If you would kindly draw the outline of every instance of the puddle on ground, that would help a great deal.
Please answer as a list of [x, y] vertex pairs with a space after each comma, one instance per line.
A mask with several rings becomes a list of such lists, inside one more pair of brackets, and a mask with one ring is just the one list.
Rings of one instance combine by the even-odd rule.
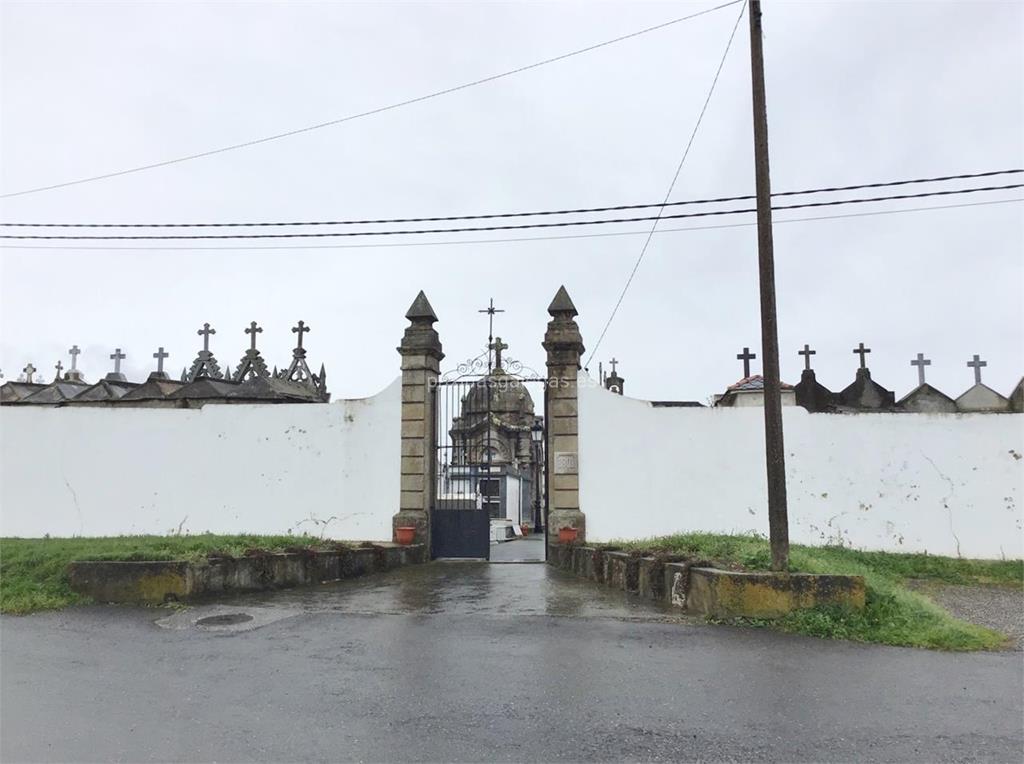
[[281, 608], [258, 606], [245, 607], [211, 604], [183, 608], [166, 617], [156, 620], [155, 624], [159, 627], [171, 630], [193, 630], [216, 633], [233, 633], [250, 631], [293, 616], [299, 615], [301, 611], [289, 608]]

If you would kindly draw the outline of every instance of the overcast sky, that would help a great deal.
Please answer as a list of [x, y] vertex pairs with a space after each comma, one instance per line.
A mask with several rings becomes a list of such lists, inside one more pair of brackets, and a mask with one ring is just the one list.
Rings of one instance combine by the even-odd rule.
[[[1, 189], [10, 192], [173, 158], [345, 116], [534, 62], [716, 4], [630, 3], [3, 3]], [[740, 7], [733, 7], [532, 71], [389, 112], [258, 146], [123, 177], [3, 200], [3, 221], [138, 222], [297, 220], [461, 214], [661, 201], [703, 101]], [[356, 248], [291, 247], [288, 240], [229, 250], [0, 249], [0, 370], [11, 380], [29, 360], [48, 375], [74, 342], [84, 349], [79, 363], [90, 380], [108, 372], [114, 347], [124, 349], [129, 378], [144, 380], [158, 345], [168, 348], [175, 373], [194, 359], [204, 321], [218, 329], [211, 346], [221, 363], [235, 366], [248, 344], [243, 330], [254, 318], [265, 328], [259, 343], [268, 364], [287, 365], [296, 320], [307, 321], [310, 365], [325, 363], [335, 398], [372, 395], [397, 375], [404, 313], [420, 288], [434, 304], [448, 368], [486, 345], [486, 318], [476, 312], [492, 297], [502, 309], [496, 331], [512, 346], [508, 353], [541, 370], [546, 306], [563, 282], [576, 303], [588, 357], [642, 246], [644, 235], [459, 245], [452, 234], [423, 239], [439, 245]], [[1024, 3], [768, 2], [764, 18], [773, 189], [777, 191], [1018, 167], [1024, 154]], [[1024, 372], [1024, 205], [1017, 203], [775, 226], [782, 379], [798, 382], [803, 342], [813, 345], [819, 381], [837, 391], [853, 380], [861, 340], [875, 379], [901, 396], [917, 384], [910, 360], [919, 350], [933, 360], [928, 380], [955, 397], [974, 381], [965, 363], [976, 352], [989, 362], [983, 381], [1006, 395]], [[592, 365], [617, 356], [630, 396], [704, 400], [742, 376], [736, 354], [746, 345], [761, 354], [755, 228], [749, 227], [658, 233]], [[672, 198], [679, 199], [751, 193], [754, 182], [750, 104], [749, 34], [745, 17]], [[850, 212], [1017, 198], [1012, 192], [841, 209]], [[663, 222], [662, 229], [753, 221], [749, 217]], [[776, 221], [841, 211], [777, 212]]]

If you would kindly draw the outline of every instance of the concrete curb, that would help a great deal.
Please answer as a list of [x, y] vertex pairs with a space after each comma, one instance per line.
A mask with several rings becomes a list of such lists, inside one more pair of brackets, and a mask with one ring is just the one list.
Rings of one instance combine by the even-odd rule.
[[75, 561], [68, 564], [67, 572], [71, 588], [76, 592], [100, 602], [135, 603], [158, 603], [183, 600], [214, 594], [270, 590], [341, 580], [427, 561], [426, 547], [421, 544], [402, 546], [391, 543], [379, 543], [372, 546], [338, 550], [279, 553], [241, 557], [209, 558], [197, 561]]
[[690, 613], [722, 618], [735, 617], [779, 618], [795, 610], [825, 605], [838, 605], [859, 609], [864, 607], [866, 593], [864, 579], [860, 576], [759, 572], [741, 572], [718, 569], [713, 561], [696, 559], [681, 561], [668, 561], [654, 557], [638, 557], [628, 553], [572, 544], [557, 544], [549, 547], [548, 563], [581, 577], [621, 591], [633, 593], [650, 600], [661, 601]]

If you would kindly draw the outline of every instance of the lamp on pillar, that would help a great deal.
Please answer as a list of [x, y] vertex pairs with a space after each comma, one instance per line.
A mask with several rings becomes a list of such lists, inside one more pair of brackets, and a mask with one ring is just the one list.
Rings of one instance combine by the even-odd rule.
[[533, 455], [534, 527], [534, 533], [540, 533], [542, 529], [541, 510], [541, 481], [543, 473], [541, 467], [544, 451], [543, 447], [544, 435], [544, 427], [541, 419], [537, 418], [531, 428], [531, 439]]

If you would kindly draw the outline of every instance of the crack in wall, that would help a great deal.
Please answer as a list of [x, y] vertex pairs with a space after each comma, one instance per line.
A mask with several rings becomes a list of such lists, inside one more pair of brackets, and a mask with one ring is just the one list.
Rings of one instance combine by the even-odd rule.
[[333, 515], [329, 518], [323, 519], [318, 518], [314, 513], [310, 513], [309, 517], [298, 521], [289, 530], [289, 534], [293, 531], [297, 532], [300, 527], [306, 523], [313, 523], [319, 530], [320, 538], [323, 539], [327, 531], [328, 526], [334, 521], [343, 522], [355, 517], [368, 515], [370, 513], [362, 512], [358, 512], [340, 516]]
[[62, 478], [65, 485], [68, 489], [72, 496], [73, 502], [78, 516], [79, 524], [79, 531], [80, 535], [84, 533], [84, 521], [76, 492], [62, 471]]
[[941, 471], [930, 457], [921, 452], [922, 457], [932, 466], [941, 479], [947, 482], [950, 488], [949, 494], [942, 500], [943, 506], [947, 509], [950, 529], [956, 545], [957, 558], [961, 557], [960, 541], [954, 529], [953, 516], [953, 511], [949, 501], [955, 492], [955, 483]]

